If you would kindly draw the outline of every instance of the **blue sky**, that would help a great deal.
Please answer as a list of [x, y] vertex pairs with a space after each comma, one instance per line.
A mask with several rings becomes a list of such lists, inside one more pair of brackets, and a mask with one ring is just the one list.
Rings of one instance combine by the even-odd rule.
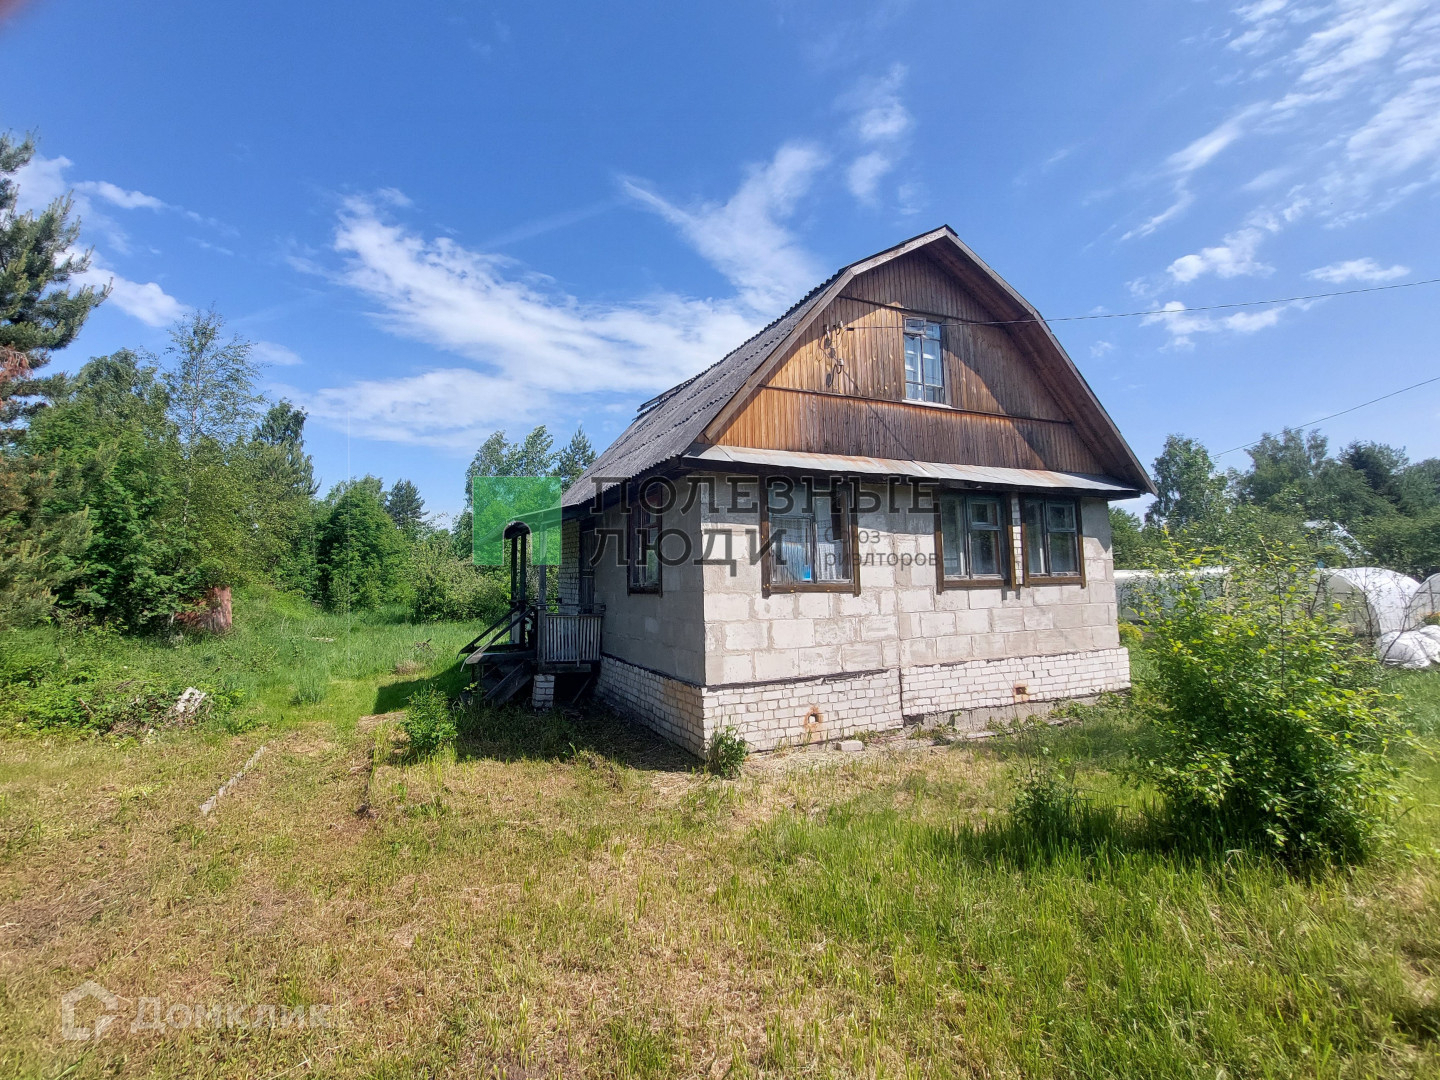
[[[73, 187], [100, 280], [115, 290], [57, 366], [69, 369], [121, 346], [163, 349], [168, 325], [187, 308], [214, 305], [268, 362], [267, 387], [310, 410], [309, 443], [326, 484], [352, 473], [414, 479], [434, 511], [458, 510], [466, 461], [489, 432], [547, 423], [561, 442], [581, 423], [599, 448], [623, 429], [636, 404], [713, 361], [839, 266], [945, 222], [1049, 317], [1225, 303], [1440, 277], [1440, 5], [1418, 1], [1113, 2], [1106, 5], [742, 0], [721, 4], [276, 3], [216, 4], [33, 0], [0, 8], [0, 47], [12, 64], [29, 55], [45, 77], [9, 80], [0, 102], [0, 128], [38, 133], [41, 153], [21, 181], [31, 203]], [[1055, 329], [1143, 460], [1152, 459], [1169, 431], [1194, 435], [1217, 452], [1439, 373], [1434, 335], [1440, 285], [1273, 307], [1055, 324]], [[1413, 458], [1440, 455], [1440, 383], [1323, 425], [1333, 444], [1369, 437], [1407, 446]]]

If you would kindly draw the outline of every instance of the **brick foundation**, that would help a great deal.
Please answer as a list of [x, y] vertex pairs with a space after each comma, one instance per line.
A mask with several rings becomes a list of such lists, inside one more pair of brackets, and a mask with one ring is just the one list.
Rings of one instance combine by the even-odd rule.
[[707, 741], [701, 688], [697, 686], [604, 654], [594, 694], [597, 698], [655, 731], [663, 737], [699, 756], [704, 756]]
[[860, 732], [898, 729], [907, 719], [945, 717], [966, 728], [982, 728], [992, 719], [1012, 719], [1045, 709], [1054, 701], [1092, 697], [1100, 692], [1123, 689], [1130, 685], [1128, 651], [1120, 648], [1074, 653], [971, 661], [808, 678], [702, 687], [608, 656], [603, 659], [595, 696], [700, 757], [717, 729], [733, 726], [754, 752], [837, 739]]
[[1031, 702], [1049, 702], [1086, 696], [1130, 687], [1129, 654], [1124, 647], [1039, 656], [1013, 657], [911, 667], [901, 671], [904, 712], [907, 718], [926, 717], [961, 712], [1023, 706]]
[[709, 732], [727, 726], [735, 728], [752, 750], [763, 751], [779, 747], [834, 740], [863, 730], [874, 731], [898, 728], [903, 722], [898, 671], [879, 671], [768, 683], [753, 683], [704, 689], [705, 716]]

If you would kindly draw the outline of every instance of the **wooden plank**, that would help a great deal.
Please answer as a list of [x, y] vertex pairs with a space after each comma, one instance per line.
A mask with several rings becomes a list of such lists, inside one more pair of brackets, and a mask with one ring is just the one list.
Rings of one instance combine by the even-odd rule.
[[1097, 459], [1067, 422], [962, 411], [912, 403], [860, 399], [853, 396], [815, 393], [769, 387], [762, 389], [719, 440], [721, 445], [1004, 467], [1097, 473], [1102, 471]]

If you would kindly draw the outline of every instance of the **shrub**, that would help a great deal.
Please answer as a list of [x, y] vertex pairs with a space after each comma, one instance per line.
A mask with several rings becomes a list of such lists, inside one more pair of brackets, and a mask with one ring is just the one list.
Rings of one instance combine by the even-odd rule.
[[1121, 621], [1118, 625], [1118, 634], [1120, 644], [1128, 649], [1137, 649], [1143, 644], [1143, 632], [1133, 623], [1126, 621]]
[[453, 713], [445, 693], [435, 688], [416, 692], [409, 700], [402, 726], [408, 738], [411, 750], [416, 756], [427, 757], [443, 747], [451, 744], [457, 739], [457, 731]]
[[712, 737], [706, 756], [706, 768], [709, 773], [728, 779], [733, 779], [739, 776], [744, 761], [749, 751], [744, 739], [731, 726], [716, 731]]
[[473, 619], [487, 624], [499, 618], [508, 606], [508, 585], [499, 572], [487, 572], [454, 555], [443, 542], [431, 541], [415, 546], [411, 561], [412, 615], [418, 621], [458, 620]]
[[1367, 642], [1356, 641], [1338, 621], [1335, 610], [1317, 601], [1311, 566], [1295, 548], [1259, 542], [1247, 553], [1232, 556], [1226, 587], [1218, 596], [1201, 578], [1182, 572], [1202, 560], [1188, 561], [1172, 550], [1170, 568], [1140, 598], [1150, 633], [1149, 654], [1141, 683], [1142, 703], [1157, 741], [1154, 756], [1143, 769], [1165, 795], [1172, 818], [1189, 830], [1213, 830], [1221, 837], [1248, 840], [1292, 859], [1352, 859], [1368, 852], [1382, 829], [1396, 772], [1392, 756], [1404, 739], [1392, 698], [1380, 691], [1380, 671]]

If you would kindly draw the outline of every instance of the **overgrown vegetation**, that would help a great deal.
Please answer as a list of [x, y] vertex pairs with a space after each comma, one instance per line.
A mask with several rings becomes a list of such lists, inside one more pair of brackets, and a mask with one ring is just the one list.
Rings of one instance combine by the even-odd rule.
[[1200, 562], [1173, 549], [1169, 568], [1140, 595], [1148, 639], [1140, 699], [1156, 736], [1155, 758], [1143, 763], [1144, 772], [1164, 795], [1176, 827], [1254, 844], [1297, 859], [1352, 859], [1369, 852], [1388, 815], [1398, 760], [1409, 744], [1393, 698], [1381, 691], [1381, 670], [1368, 640], [1358, 640], [1316, 595], [1312, 565], [1301, 550], [1262, 541], [1253, 548], [1226, 553], [1230, 569], [1220, 594], [1186, 570]]
[[742, 736], [732, 727], [724, 727], [714, 732], [707, 748], [706, 759], [707, 770], [713, 774], [726, 779], [733, 779], [739, 776], [749, 749]]
[[1152, 469], [1159, 493], [1143, 519], [1116, 507], [1111, 512], [1116, 567], [1143, 568], [1163, 549], [1167, 538], [1216, 552], [1241, 549], [1256, 532], [1307, 547], [1312, 558], [1328, 566], [1381, 565], [1419, 578], [1440, 571], [1440, 458], [1411, 462], [1403, 450], [1376, 442], [1354, 441], [1332, 457], [1325, 436], [1290, 428], [1277, 435], [1267, 434], [1249, 449], [1250, 468], [1221, 472], [1206, 448], [1194, 439], [1171, 434]]
[[[416, 620], [494, 619], [508, 603], [502, 574], [472, 566], [469, 513], [448, 530], [435, 526], [414, 483], [401, 479], [387, 488], [371, 475], [334, 484], [322, 499], [304, 443], [305, 413], [289, 402], [266, 402], [257, 389], [260, 370], [249, 341], [227, 333], [216, 311], [193, 312], [176, 323], [162, 357], [125, 349], [89, 360], [75, 375], [36, 376], [55, 351], [70, 345], [105, 293], [68, 284], [89, 265], [77, 251], [80, 227], [63, 197], [39, 215], [18, 214], [14, 173], [33, 156], [34, 145], [0, 136], [0, 630], [76, 618], [133, 633], [169, 633], [178, 614], [216, 588], [274, 586], [341, 613], [405, 605]], [[572, 481], [595, 457], [583, 430], [557, 452], [543, 424], [514, 445], [497, 431], [483, 445], [469, 471], [552, 473]]]
[[431, 687], [418, 692], [409, 699], [401, 726], [406, 735], [410, 751], [418, 758], [428, 758], [444, 747], [453, 746], [458, 734], [453, 711], [447, 695], [437, 688]]
[[326, 614], [298, 597], [253, 586], [235, 593], [236, 629], [221, 638], [195, 635], [127, 636], [106, 627], [73, 620], [0, 634], [0, 733], [133, 734], [176, 726], [170, 711], [181, 692], [191, 685], [205, 692], [209, 702], [202, 727], [236, 732], [322, 717], [352, 721], [359, 715], [400, 709], [415, 691], [433, 684], [452, 694], [459, 691], [461, 677], [454, 664], [455, 651], [475, 633], [472, 621], [413, 624], [404, 608]]

